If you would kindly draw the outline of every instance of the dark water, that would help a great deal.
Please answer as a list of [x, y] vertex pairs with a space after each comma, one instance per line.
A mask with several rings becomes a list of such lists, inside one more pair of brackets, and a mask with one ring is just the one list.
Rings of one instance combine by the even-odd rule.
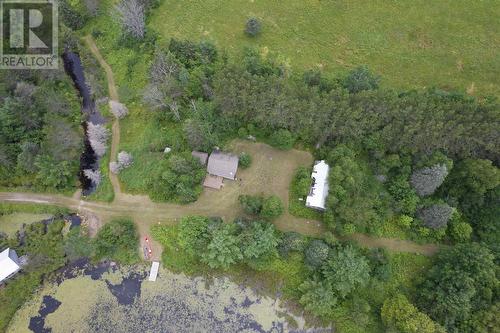
[[[72, 78], [74, 85], [82, 99], [82, 111], [84, 118], [82, 125], [85, 134], [87, 131], [87, 121], [97, 124], [101, 124], [105, 123], [105, 120], [96, 107], [91, 95], [90, 90], [86, 82], [83, 67], [79, 55], [76, 53], [66, 50], [62, 56], [66, 73]], [[95, 189], [95, 187], [89, 179], [84, 176], [83, 171], [86, 169], [99, 170], [99, 161], [90, 144], [87, 135], [85, 135], [84, 142], [84, 150], [80, 158], [80, 170], [79, 177], [82, 187], [82, 195], [90, 195]]]
[[78, 215], [74, 214], [70, 214], [70, 215], [65, 216], [65, 219], [69, 221], [71, 223], [70, 228], [71, 229], [81, 225], [81, 219]]
[[39, 333], [47, 333], [53, 331], [49, 328], [45, 328], [45, 320], [48, 315], [56, 311], [62, 303], [56, 299], [49, 295], [43, 296], [43, 301], [41, 306], [38, 312], [40, 315], [30, 318], [29, 328], [32, 332]]
[[116, 298], [119, 304], [125, 305], [129, 305], [133, 303], [136, 298], [140, 297], [141, 289], [141, 284], [145, 277], [145, 274], [136, 273], [132, 273], [129, 277], [124, 277], [121, 283], [116, 285], [111, 284], [109, 281], [106, 281], [107, 286], [110, 291]]
[[91, 264], [88, 258], [81, 258], [67, 265], [61, 269], [57, 273], [57, 277], [55, 282], [58, 284], [62, 283], [64, 280], [74, 278], [81, 275], [90, 276], [92, 280], [97, 280], [101, 279], [104, 273], [110, 271], [116, 271], [117, 267], [112, 265], [108, 262], [104, 262], [97, 264]]

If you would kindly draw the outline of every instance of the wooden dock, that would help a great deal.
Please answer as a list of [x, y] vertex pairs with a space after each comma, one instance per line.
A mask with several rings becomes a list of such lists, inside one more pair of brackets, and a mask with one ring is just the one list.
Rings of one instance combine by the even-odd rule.
[[155, 261], [153, 261], [151, 267], [150, 274], [148, 280], [148, 281], [152, 281], [152, 282], [156, 281], [157, 276], [158, 274], [159, 266], [159, 262]]

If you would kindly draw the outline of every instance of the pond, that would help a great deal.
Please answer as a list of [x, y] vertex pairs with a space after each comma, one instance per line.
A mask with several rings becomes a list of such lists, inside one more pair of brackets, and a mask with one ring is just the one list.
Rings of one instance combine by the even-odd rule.
[[174, 332], [178, 333], [209, 332], [277, 332], [331, 332], [331, 329], [304, 329], [305, 321], [302, 317], [294, 315], [283, 306], [280, 300], [258, 295], [252, 289], [238, 285], [223, 277], [209, 281], [200, 277], [187, 277], [161, 268], [156, 282], [147, 281], [147, 269], [139, 267], [119, 267], [108, 264], [93, 266], [84, 261], [80, 261], [71, 267], [65, 268], [54, 282], [48, 283], [27, 303], [17, 312], [7, 332]]

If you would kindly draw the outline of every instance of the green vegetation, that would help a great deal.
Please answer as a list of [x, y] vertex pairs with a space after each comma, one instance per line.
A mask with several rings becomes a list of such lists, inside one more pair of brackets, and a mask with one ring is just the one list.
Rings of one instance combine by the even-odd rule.
[[[152, 234], [165, 248], [163, 260], [168, 267], [191, 273], [229, 273], [235, 276], [254, 275], [325, 321], [332, 322], [338, 332], [379, 332], [383, 331], [422, 332], [483, 332], [494, 326], [498, 304], [499, 204], [500, 193], [498, 117], [499, 101], [487, 95], [499, 94], [496, 33], [500, 25], [492, 18], [499, 7], [493, 1], [421, 3], [311, 2], [293, 1], [286, 5], [235, 0], [225, 6], [218, 2], [144, 1], [144, 8], [127, 6], [132, 0], [104, 1], [93, 12], [88, 3], [62, 2], [62, 18], [67, 27], [92, 34], [113, 69], [122, 101], [130, 108], [130, 115], [121, 121], [121, 149], [131, 153], [136, 162], [119, 175], [125, 191], [149, 194], [153, 200], [187, 203], [197, 200], [205, 171], [189, 152], [194, 149], [208, 152], [236, 137], [262, 140], [282, 150], [303, 146], [331, 166], [327, 210], [322, 214], [307, 210], [300, 201], [309, 192], [310, 170], [299, 169], [290, 190], [290, 213], [310, 219], [323, 219], [328, 229], [321, 239], [310, 239], [294, 233], [278, 233], [271, 221], [283, 214], [284, 206], [278, 197], [242, 195], [238, 198], [247, 216], [227, 224], [219, 218], [185, 216], [177, 227], [154, 226]], [[0, 186], [70, 192], [76, 184], [77, 158], [81, 144], [75, 98], [66, 96], [71, 84], [59, 74], [2, 74], [0, 106]], [[92, 243], [73, 230], [62, 243], [57, 221], [45, 233], [35, 224], [28, 227], [31, 236], [24, 246], [35, 254], [35, 263], [47, 261], [54, 270], [70, 258], [89, 256], [131, 263], [137, 261], [137, 233], [132, 222], [123, 218], [107, 224]], [[434, 262], [422, 256], [363, 249], [336, 239], [332, 232], [345, 236], [360, 232], [448, 245]], [[94, 197], [110, 201], [109, 181]], [[103, 78], [94, 72], [93, 83], [97, 89]], [[76, 42], [67, 30], [66, 46]], [[447, 13], [436, 20], [428, 13]], [[241, 167], [251, 163], [245, 156]], [[102, 90], [96, 89], [95, 97], [102, 95]]]
[[17, 231], [21, 228], [23, 224], [29, 224], [50, 218], [53, 215], [44, 214], [20, 213], [14, 213], [6, 215], [0, 215], [0, 233], [4, 233], [9, 237], [14, 237]]
[[261, 25], [260, 21], [257, 18], [253, 17], [249, 19], [248, 19], [246, 23], [245, 29], [245, 33], [250, 36], [253, 37], [257, 36], [260, 32], [262, 28]]
[[332, 184], [329, 191], [329, 195], [327, 199], [327, 211], [325, 214], [325, 221], [333, 228], [341, 233], [351, 233], [355, 230], [361, 232], [365, 232], [374, 226], [381, 223], [387, 216], [389, 196], [383, 192], [381, 186], [370, 173], [360, 159], [356, 157], [356, 153], [351, 149], [345, 146], [338, 146], [331, 151], [327, 158], [327, 162], [332, 166], [329, 175], [329, 184]]
[[311, 169], [300, 167], [296, 172], [289, 190], [289, 212], [293, 215], [299, 217], [316, 220], [323, 220], [323, 214], [316, 210], [309, 208], [305, 206], [306, 198], [309, 193], [312, 180], [311, 179]]
[[139, 259], [138, 255], [139, 239], [135, 224], [130, 219], [122, 218], [120, 219], [116, 219], [104, 225], [99, 231], [95, 240], [95, 258], [99, 260], [102, 259], [107, 259], [126, 264], [136, 263]]
[[393, 297], [386, 300], [383, 305], [381, 315], [385, 325], [392, 329], [396, 329], [403, 333], [415, 333], [419, 332], [426, 333], [445, 333], [444, 329], [432, 321], [428, 316], [421, 312], [412, 304], [408, 300], [403, 294], [398, 294]]
[[[85, 227], [73, 227], [68, 232], [62, 216], [69, 211], [53, 206], [17, 204], [10, 204], [0, 203], [0, 221], [7, 221], [15, 215], [19, 229], [12, 233], [5, 234], [0, 229], [0, 252], [8, 247], [13, 248], [19, 256], [28, 255], [28, 263], [22, 271], [6, 282], [6, 286], [0, 290], [0, 332], [5, 330], [16, 310], [29, 299], [42, 282], [50, 279], [54, 276], [54, 272], [69, 262], [82, 258], [88, 258], [93, 260], [110, 259], [122, 264], [129, 264], [138, 262], [138, 238], [135, 226], [129, 219], [120, 219], [109, 222], [99, 231], [95, 239], [89, 239]], [[40, 222], [48, 216], [55, 217], [46, 223]], [[36, 221], [31, 220], [38, 217]]]
[[161, 201], [174, 201], [184, 203], [195, 201], [201, 193], [202, 189], [201, 184], [205, 176], [205, 171], [197, 159], [193, 157], [188, 153], [182, 154], [172, 154], [166, 159], [159, 162], [161, 168], [154, 174], [148, 177], [151, 199]]
[[108, 176], [109, 172], [109, 151], [102, 157], [100, 161], [100, 171], [102, 176], [99, 185], [94, 192], [85, 199], [92, 200], [108, 202], [112, 202], [114, 198], [114, 193], [112, 185], [110, 180]]
[[[398, 292], [412, 299], [416, 294], [416, 286], [422, 279], [422, 272], [426, 271], [430, 264], [430, 258], [408, 254], [389, 254], [381, 250], [361, 250], [350, 245], [340, 243], [331, 236], [320, 239], [309, 239], [295, 233], [282, 233], [275, 230], [273, 225], [269, 223], [239, 218], [232, 224], [227, 224], [216, 218], [209, 218], [198, 216], [184, 217], [177, 226], [155, 225], [152, 229], [153, 237], [164, 246], [163, 264], [170, 269], [196, 275], [201, 274], [211, 276], [222, 274], [228, 274], [237, 280], [244, 279], [248, 284], [258, 280], [270, 293], [281, 292], [286, 299], [302, 303], [306, 309], [328, 321], [333, 321], [336, 328], [341, 332], [348, 331], [379, 332], [384, 330], [384, 325], [379, 315], [385, 300]], [[319, 261], [314, 265], [310, 265], [313, 260]], [[321, 256], [323, 260], [316, 260]]]
[[[164, 42], [171, 38], [214, 41], [216, 45], [227, 50], [232, 55], [239, 54], [242, 47], [257, 47], [264, 53], [278, 53], [288, 66], [298, 72], [310, 68], [321, 68], [328, 72], [343, 73], [349, 68], [365, 64], [377, 73], [383, 74], [382, 85], [400, 89], [408, 89], [435, 86], [445, 89], [468, 90], [479, 95], [500, 94], [500, 80], [493, 74], [499, 72], [499, 65], [494, 56], [498, 53], [498, 44], [495, 38], [499, 31], [499, 25], [492, 14], [500, 11], [499, 4], [495, 1], [472, 2], [463, 0], [458, 1], [422, 2], [399, 2], [383, 1], [368, 3], [364, 1], [330, 1], [306, 2], [298, 0], [289, 1], [285, 7], [281, 3], [209, 0], [202, 3], [193, 0], [185, 1], [176, 0], [164, 2], [152, 14], [148, 28], [158, 33], [160, 39]], [[260, 35], [256, 38], [247, 37], [242, 28], [250, 15], [259, 18], [263, 27]]]
[[244, 153], [244, 152], [240, 154], [239, 159], [239, 167], [243, 168], [244, 169], [248, 168], [251, 164], [252, 163], [252, 159], [250, 155], [248, 153]]
[[283, 214], [284, 210], [284, 207], [282, 202], [280, 198], [276, 196], [273, 195], [266, 198], [263, 203], [261, 213], [260, 211], [260, 216], [268, 220], [272, 220], [277, 218], [278, 217]]
[[290, 131], [283, 129], [281, 129], [271, 134], [270, 139], [270, 143], [275, 147], [284, 150], [291, 149], [293, 146], [295, 142], [295, 138], [293, 136], [290, 132]]
[[259, 216], [266, 220], [271, 221], [282, 215], [284, 211], [284, 207], [282, 202], [280, 198], [274, 195], [266, 197], [262, 196], [240, 195], [238, 199], [243, 208], [245, 212], [250, 215]]
[[80, 112], [78, 102], [70, 80], [63, 71], [59, 70], [50, 74], [44, 71], [34, 71], [28, 72], [23, 76], [18, 71], [0, 74], [0, 79], [6, 89], [0, 100], [0, 186], [11, 187], [23, 187], [31, 190], [42, 191], [47, 190], [65, 192], [76, 189], [79, 156], [83, 145], [80, 124]]
[[[27, 254], [29, 257], [29, 265], [25, 268], [23, 272], [7, 282], [6, 286], [0, 292], [0, 332], [5, 330], [15, 312], [23, 303], [27, 301], [42, 281], [42, 277], [63, 266], [65, 262], [65, 254], [62, 243], [63, 240], [62, 229], [65, 223], [59, 219], [51, 223], [46, 227], [41, 223], [33, 223], [24, 227], [24, 244], [21, 245], [15, 237], [8, 239], [8, 246], [14, 248], [19, 256]], [[5, 248], [2, 241], [0, 251]]]
[[60, 215], [69, 213], [69, 210], [66, 208], [49, 205], [37, 204], [15, 203], [10, 203], [0, 202], [0, 216], [4, 216], [17, 213], [41, 214]]
[[450, 332], [476, 332], [481, 329], [482, 325], [473, 320], [478, 311], [490, 309], [496, 303], [495, 294], [498, 287], [497, 269], [494, 262], [495, 258], [487, 248], [478, 244], [461, 244], [444, 251], [439, 255], [435, 264], [427, 274], [427, 279], [423, 283], [419, 294], [421, 307], [426, 310], [430, 317], [442, 324]]

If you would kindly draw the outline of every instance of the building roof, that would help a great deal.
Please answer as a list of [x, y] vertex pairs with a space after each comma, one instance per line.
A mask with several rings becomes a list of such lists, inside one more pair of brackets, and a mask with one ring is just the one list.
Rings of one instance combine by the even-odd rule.
[[2, 281], [11, 275], [17, 272], [20, 268], [17, 255], [15, 251], [8, 248], [1, 252], [0, 255], [0, 281]]
[[205, 179], [203, 185], [206, 187], [215, 189], [219, 190], [223, 185], [223, 178], [219, 176], [213, 176], [209, 174], [208, 174]]
[[316, 161], [313, 170], [311, 177], [313, 178], [313, 183], [311, 187], [310, 192], [306, 200], [306, 206], [309, 207], [324, 210], [325, 208], [326, 197], [328, 196], [328, 179], [329, 167], [324, 160]]
[[208, 153], [201, 152], [197, 151], [192, 151], [192, 156], [198, 159], [202, 165], [206, 165], [207, 163], [208, 157]]
[[237, 156], [232, 154], [220, 152], [221, 151], [215, 151], [209, 156], [207, 170], [209, 174], [222, 177], [228, 179], [235, 180], [239, 160]]

